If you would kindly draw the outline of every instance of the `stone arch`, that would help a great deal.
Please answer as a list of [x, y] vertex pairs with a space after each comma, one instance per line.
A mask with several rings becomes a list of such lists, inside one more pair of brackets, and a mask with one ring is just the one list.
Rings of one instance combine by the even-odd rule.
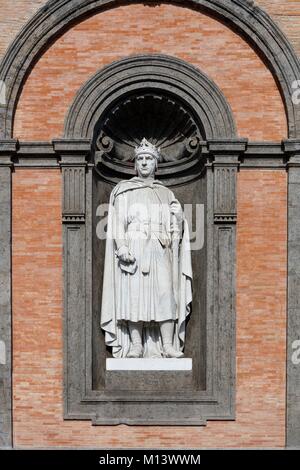
[[[2, 62], [0, 69], [0, 80], [4, 81], [6, 86], [6, 105], [0, 108], [0, 120], [1, 138], [8, 138], [12, 136], [14, 114], [24, 81], [38, 58], [46, 47], [53, 42], [58, 35], [62, 33], [75, 22], [102, 10], [100, 8], [112, 8], [119, 5], [119, 1], [113, 0], [49, 0], [26, 25], [16, 38], [8, 50]], [[292, 83], [300, 78], [300, 65], [291, 45], [285, 36], [269, 16], [251, 1], [239, 0], [191, 0], [187, 5], [196, 8], [201, 8], [218, 19], [224, 21], [240, 33], [258, 49], [276, 78], [283, 98], [287, 114], [289, 137], [296, 138], [300, 136], [300, 107], [293, 103], [292, 96]]]
[[84, 84], [77, 94], [66, 118], [64, 134], [64, 138], [92, 138], [93, 131], [102, 113], [120, 97], [134, 92], [149, 89], [158, 90], [175, 95], [193, 109], [203, 129], [203, 136], [204, 140], [213, 139], [232, 138], [236, 137], [236, 130], [231, 110], [225, 98], [217, 86], [204, 74], [194, 67], [179, 59], [159, 54], [154, 55], [134, 56], [113, 63], [98, 72]]

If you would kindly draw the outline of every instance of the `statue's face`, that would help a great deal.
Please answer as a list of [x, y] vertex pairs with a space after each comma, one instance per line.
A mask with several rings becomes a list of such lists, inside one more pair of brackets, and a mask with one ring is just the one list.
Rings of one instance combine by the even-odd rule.
[[140, 154], [136, 159], [136, 167], [138, 175], [139, 176], [145, 178], [152, 176], [154, 176], [156, 168], [156, 158], [149, 154], [144, 153], [146, 154]]

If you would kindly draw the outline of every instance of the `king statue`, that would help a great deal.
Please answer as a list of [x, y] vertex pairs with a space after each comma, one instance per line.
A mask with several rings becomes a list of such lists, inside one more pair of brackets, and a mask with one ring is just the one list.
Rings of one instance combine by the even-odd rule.
[[161, 151], [144, 138], [139, 146], [135, 148], [135, 168], [138, 176], [119, 182], [112, 191], [109, 205], [101, 313], [101, 327], [105, 332], [105, 344], [112, 348], [113, 358], [182, 358], [184, 353], [186, 321], [191, 309], [192, 295], [192, 270], [188, 224], [184, 216], [181, 206], [172, 191], [155, 178]]

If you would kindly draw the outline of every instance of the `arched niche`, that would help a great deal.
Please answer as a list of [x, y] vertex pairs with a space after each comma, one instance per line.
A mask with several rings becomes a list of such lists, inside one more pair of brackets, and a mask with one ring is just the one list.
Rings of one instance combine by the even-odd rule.
[[[65, 138], [54, 142], [55, 151], [60, 155], [63, 174], [63, 198], [65, 297], [65, 419], [92, 419], [95, 424], [205, 424], [209, 418], [234, 419], [235, 347], [235, 272], [236, 178], [240, 157], [246, 149], [246, 140], [237, 138], [231, 110], [220, 90], [206, 75], [183, 61], [165, 56], [151, 55], [126, 58], [102, 69], [79, 90], [65, 120]], [[163, 161], [156, 176], [170, 186], [187, 211], [193, 240], [192, 258], [194, 277], [194, 291], [192, 311], [187, 327], [185, 354], [193, 360], [192, 371], [108, 371], [105, 360], [112, 354], [105, 345], [100, 325], [102, 286], [104, 265], [105, 239], [99, 235], [99, 225], [106, 219], [104, 208], [115, 183], [134, 175], [134, 163], [132, 157], [135, 145], [144, 137], [161, 146]]]

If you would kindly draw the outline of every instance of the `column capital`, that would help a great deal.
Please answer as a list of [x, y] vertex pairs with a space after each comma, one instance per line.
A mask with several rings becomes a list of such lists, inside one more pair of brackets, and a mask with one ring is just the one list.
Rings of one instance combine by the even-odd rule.
[[91, 139], [58, 139], [52, 141], [54, 150], [60, 157], [60, 165], [62, 169], [63, 185], [63, 208], [62, 219], [63, 223], [75, 225], [85, 223], [86, 207], [86, 169], [91, 153]]
[[0, 167], [8, 167], [13, 168], [13, 164], [12, 157], [16, 154], [18, 146], [18, 140], [14, 139], [1, 139], [0, 142]]
[[54, 150], [61, 158], [60, 162], [61, 166], [85, 166], [90, 157], [92, 144], [90, 139], [56, 139], [52, 141]]
[[300, 139], [287, 139], [282, 142], [283, 148], [287, 158], [287, 171], [291, 168], [300, 168]]
[[248, 143], [248, 139], [241, 138], [239, 139], [229, 139], [207, 140], [207, 147], [210, 158], [212, 162], [213, 167], [218, 166], [238, 166], [241, 157], [247, 149]]
[[213, 170], [214, 194], [214, 223], [228, 226], [236, 223], [237, 219], [236, 190], [236, 177], [240, 162], [240, 160], [247, 148], [248, 143], [248, 139], [220, 139], [218, 140], [208, 140], [207, 145], [211, 166]]
[[299, 153], [300, 155], [300, 139], [287, 139], [282, 141], [283, 147], [285, 152], [289, 154], [294, 154]]

